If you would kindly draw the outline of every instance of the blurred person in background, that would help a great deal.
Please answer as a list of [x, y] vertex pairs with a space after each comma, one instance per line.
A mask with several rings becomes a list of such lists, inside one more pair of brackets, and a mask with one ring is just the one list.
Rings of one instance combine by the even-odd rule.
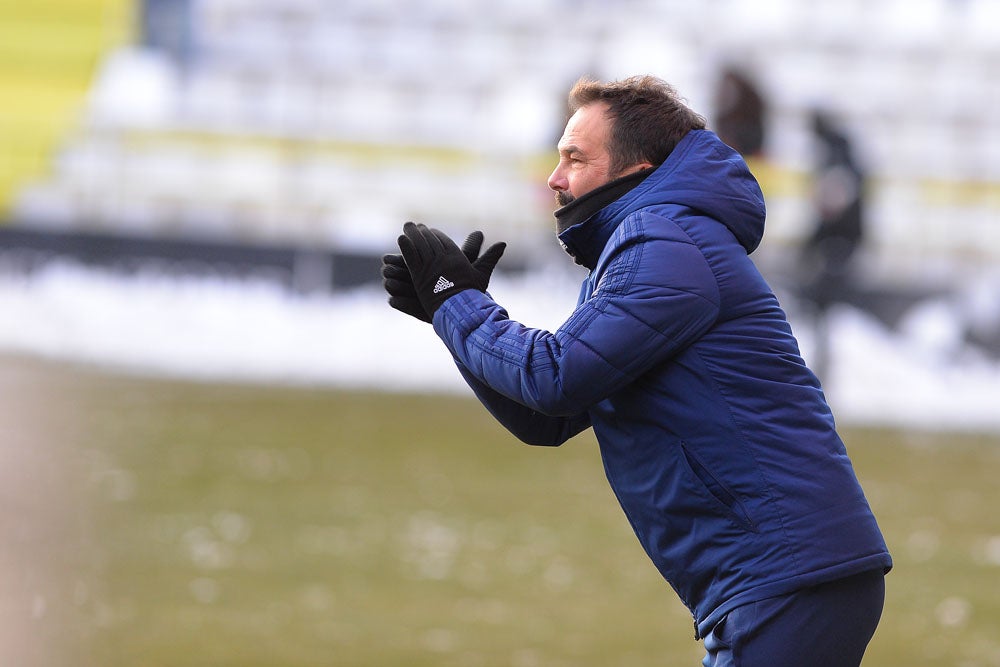
[[828, 311], [835, 302], [849, 300], [854, 285], [856, 254], [863, 241], [866, 177], [855, 156], [851, 142], [826, 110], [816, 109], [811, 112], [809, 122], [814, 139], [816, 156], [812, 182], [812, 195], [814, 218], [811, 233], [803, 243], [798, 261], [801, 292], [813, 316], [817, 341], [813, 364], [819, 376], [825, 378], [828, 370], [830, 344], [827, 325]]
[[726, 66], [721, 70], [714, 94], [715, 116], [714, 128], [720, 139], [746, 158], [761, 157], [764, 151], [767, 108], [764, 98], [758, 87], [749, 74], [734, 66]]
[[880, 619], [891, 559], [815, 375], [806, 366], [778, 301], [748, 256], [762, 240], [765, 212], [761, 190], [740, 155], [722, 142], [664, 81], [647, 76], [606, 83], [581, 78], [568, 94], [571, 114], [559, 143], [559, 162], [548, 181], [559, 206], [555, 213], [558, 240], [574, 260], [588, 269], [576, 310], [555, 333], [516, 323], [485, 291], [505, 245], [499, 242], [481, 253], [483, 234], [471, 233], [462, 248], [438, 230], [409, 222], [399, 239], [400, 253], [384, 256], [382, 272], [391, 307], [430, 323], [452, 354], [459, 370], [485, 408], [521, 441], [556, 447], [589, 427], [596, 433], [608, 480], [645, 551], [694, 616], [695, 637], [705, 640], [705, 665], [857, 667]]

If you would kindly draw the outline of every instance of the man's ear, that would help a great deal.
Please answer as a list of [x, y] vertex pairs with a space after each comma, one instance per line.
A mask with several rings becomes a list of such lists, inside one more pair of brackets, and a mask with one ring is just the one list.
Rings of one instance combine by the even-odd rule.
[[647, 162], [640, 162], [624, 169], [620, 174], [619, 177], [627, 176], [652, 167], [655, 166], [651, 163]]

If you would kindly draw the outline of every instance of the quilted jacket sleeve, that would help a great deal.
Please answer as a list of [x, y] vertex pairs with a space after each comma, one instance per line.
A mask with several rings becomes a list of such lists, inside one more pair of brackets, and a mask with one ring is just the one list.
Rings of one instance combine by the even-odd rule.
[[589, 427], [590, 423], [589, 415], [585, 411], [570, 417], [556, 417], [542, 414], [511, 399], [495, 391], [476, 377], [456, 359], [457, 367], [479, 400], [495, 419], [521, 441], [531, 445], [546, 446], [558, 446]]
[[656, 238], [649, 238], [637, 224], [612, 241], [607, 257], [595, 271], [596, 287], [556, 332], [528, 328], [508, 318], [505, 311], [488, 296], [474, 290], [464, 291], [447, 300], [434, 316], [434, 329], [463, 367], [480, 382], [504, 396], [541, 414], [572, 417], [607, 397], [693, 343], [715, 322], [719, 311], [718, 287], [711, 269], [698, 247], [669, 222]]

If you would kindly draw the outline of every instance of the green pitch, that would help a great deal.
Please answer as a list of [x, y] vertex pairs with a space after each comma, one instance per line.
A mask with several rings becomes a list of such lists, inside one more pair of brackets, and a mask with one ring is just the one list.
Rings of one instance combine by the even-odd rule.
[[[484, 666], [696, 665], [703, 653], [692, 637], [690, 617], [645, 558], [608, 489], [592, 436], [584, 435], [558, 449], [533, 449], [513, 441], [472, 399], [189, 384], [143, 380], [18, 362], [2, 366], [8, 401], [2, 415], [9, 438], [0, 453], [22, 459], [18, 473], [10, 471], [3, 517], [15, 529], [4, 557], [1, 652], [25, 665], [123, 666]], [[897, 563], [889, 578], [887, 610], [866, 665], [1000, 665], [1000, 484], [1000, 438], [847, 430], [844, 435]]]

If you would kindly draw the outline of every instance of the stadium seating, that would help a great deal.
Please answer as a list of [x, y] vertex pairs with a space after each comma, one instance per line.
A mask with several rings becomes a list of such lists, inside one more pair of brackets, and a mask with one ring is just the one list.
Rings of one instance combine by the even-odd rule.
[[52, 175], [21, 189], [14, 203], [14, 217], [27, 223], [141, 230], [146, 233], [385, 246], [404, 219], [416, 218], [458, 231], [475, 224], [504, 237], [522, 237], [530, 248], [548, 230], [552, 200], [544, 185], [562, 122], [562, 98], [568, 85], [583, 72], [606, 78], [647, 71], [669, 79], [711, 120], [713, 85], [722, 64], [738, 61], [756, 75], [771, 105], [766, 158], [756, 164], [769, 196], [769, 235], [776, 249], [797, 243], [809, 225], [806, 180], [811, 155], [806, 116], [818, 104], [834, 112], [855, 139], [872, 176], [871, 246], [886, 271], [912, 275], [921, 260], [945, 257], [973, 263], [1000, 259], [1000, 29], [1000, 10], [992, 0], [843, 0], [740, 2], [518, 0], [504, 3], [433, 0], [204, 0], [192, 4], [191, 52], [173, 55], [136, 46], [109, 55], [92, 85], [87, 121], [52, 159]]
[[76, 123], [100, 54], [106, 49], [120, 44], [127, 33], [127, 0], [34, 0], [27, 2], [0, 0], [0, 217], [6, 213], [18, 187], [47, 173], [49, 158], [67, 131]]

